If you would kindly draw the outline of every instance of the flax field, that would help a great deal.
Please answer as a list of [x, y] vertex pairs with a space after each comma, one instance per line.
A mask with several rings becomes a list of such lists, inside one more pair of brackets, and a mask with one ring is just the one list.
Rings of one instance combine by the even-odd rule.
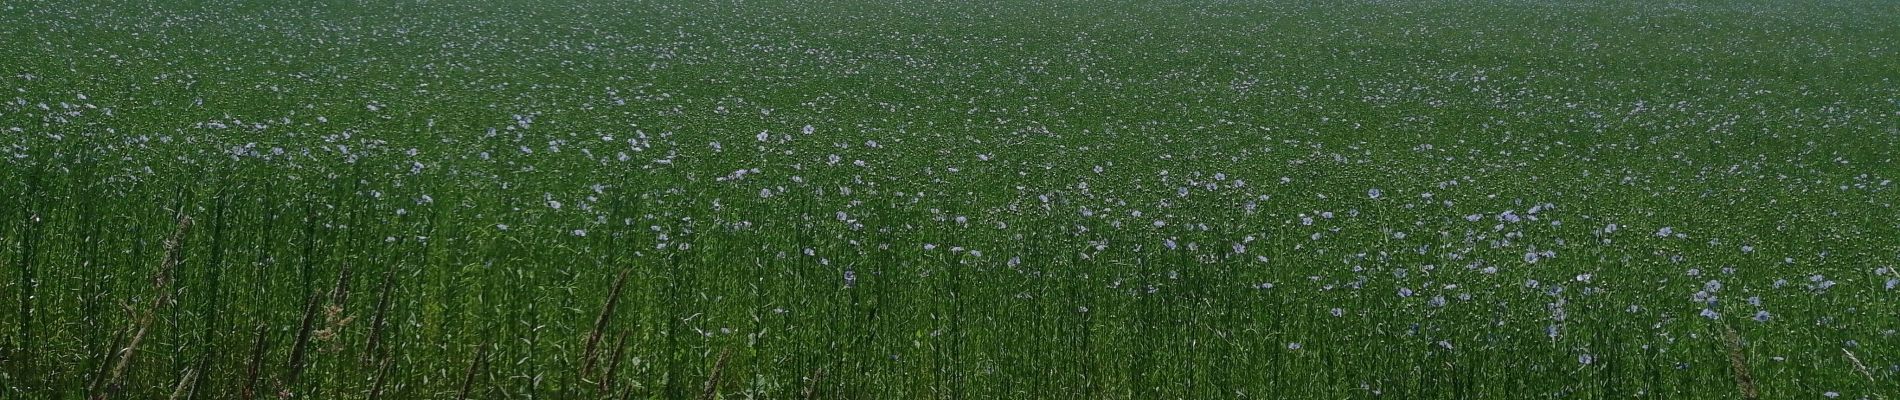
[[10, 0], [0, 3], [0, 399], [1900, 399], [1900, 2], [1826, 1], [711, 0], [318, 0]]

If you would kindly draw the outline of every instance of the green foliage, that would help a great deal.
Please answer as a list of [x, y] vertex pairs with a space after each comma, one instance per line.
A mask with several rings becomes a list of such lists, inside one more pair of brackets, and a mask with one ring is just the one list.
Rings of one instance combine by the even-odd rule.
[[336, 1], [308, 2], [16, 0], [0, 7], [0, 253], [0, 398], [1340, 398], [1460, 399], [1629, 398], [1891, 398], [1900, 391], [1900, 215], [1894, 208], [1900, 165], [1900, 5], [1886, 2], [1204, 1]]

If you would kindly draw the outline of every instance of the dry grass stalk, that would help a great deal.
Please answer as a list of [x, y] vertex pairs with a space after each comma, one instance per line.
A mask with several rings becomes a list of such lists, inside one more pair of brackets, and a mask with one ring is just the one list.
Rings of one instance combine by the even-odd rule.
[[178, 266], [182, 261], [182, 243], [192, 223], [192, 218], [181, 213], [178, 218], [176, 228], [173, 233], [164, 243], [164, 257], [154, 281], [156, 295], [151, 305], [138, 318], [129, 341], [104, 383], [93, 388], [91, 398], [97, 400], [107, 399], [110, 392], [116, 389], [122, 382], [125, 372], [130, 368], [139, 347], [148, 332], [160, 308], [171, 302], [172, 292], [168, 289]]
[[192, 388], [191, 384], [197, 373], [195, 369], [187, 369], [184, 375], [174, 389], [168, 399], [173, 400], [177, 400], [188, 394]]
[[815, 370], [805, 389], [802, 391], [802, 398], [809, 400], [816, 398], [819, 388], [825, 376], [825, 370], [821, 367]]
[[371, 391], [368, 397], [369, 400], [376, 400], [381, 399], [386, 387], [388, 376], [392, 367], [394, 357], [389, 358], [383, 358], [378, 368]]
[[620, 334], [616, 335], [616, 341], [614, 345], [614, 350], [610, 356], [607, 368], [599, 382], [600, 391], [604, 394], [611, 392], [614, 381], [619, 375], [619, 370], [626, 348], [626, 343], [630, 333], [623, 330]]
[[246, 370], [245, 385], [240, 392], [240, 399], [251, 400], [256, 397], [256, 389], [267, 347], [268, 330], [265, 324], [260, 324], [256, 329], [255, 339], [251, 357]]
[[584, 379], [590, 376], [598, 357], [598, 346], [608, 326], [622, 292], [626, 280], [631, 270], [623, 270], [612, 284], [611, 292], [595, 322], [593, 330], [586, 342], [584, 349], [581, 376]]
[[1727, 345], [1729, 358], [1734, 374], [1736, 384], [1744, 399], [1755, 400], [1760, 398], [1759, 392], [1754, 379], [1747, 364], [1739, 335], [1730, 327], [1725, 326], [1724, 338]]
[[396, 276], [396, 268], [392, 267], [386, 271], [379, 293], [376, 308], [370, 322], [370, 330], [364, 354], [364, 361], [367, 365], [371, 359], [380, 357], [383, 349], [382, 334], [384, 328], [387, 324], [387, 315], [392, 301], [391, 297]]
[[471, 392], [474, 380], [484, 363], [488, 350], [486, 345], [479, 347], [465, 374], [462, 385], [456, 398], [458, 400], [466, 400]]
[[731, 354], [730, 348], [722, 351], [707, 381], [705, 382], [701, 400], [711, 400], [716, 397], [717, 391], [723, 372], [729, 361]]
[[308, 348], [314, 328], [319, 302], [315, 299], [316, 293], [311, 293], [305, 300], [306, 305], [298, 333], [293, 344], [291, 357], [287, 366], [287, 370], [280, 393], [280, 397], [289, 397], [298, 383], [306, 363]]
[[[1846, 348], [1842, 348], [1843, 352], [1856, 368], [1857, 371], [1866, 379], [1871, 383], [1875, 383], [1877, 386], [1877, 381], [1863, 362], [1852, 352]], [[1884, 395], [1875, 392], [1875, 397], [1881, 399], [1887, 399]]]

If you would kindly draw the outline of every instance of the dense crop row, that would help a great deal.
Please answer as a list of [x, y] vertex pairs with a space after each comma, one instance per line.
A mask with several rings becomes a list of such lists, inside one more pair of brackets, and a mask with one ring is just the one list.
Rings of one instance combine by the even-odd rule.
[[1895, 398], [1900, 391], [1900, 162], [1900, 7], [1890, 3], [1441, 1], [1359, 3], [1080, 1], [379, 2], [23, 1], [0, 5], [0, 398], [1460, 398]]

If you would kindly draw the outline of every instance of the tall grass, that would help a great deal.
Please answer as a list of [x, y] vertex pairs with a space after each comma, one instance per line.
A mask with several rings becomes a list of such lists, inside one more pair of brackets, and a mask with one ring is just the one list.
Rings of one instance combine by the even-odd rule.
[[1894, 208], [1900, 134], [1898, 7], [1883, 3], [1382, 2], [1359, 4], [1259, 2], [401, 2], [331, 4], [26, 0], [1, 4], [0, 129], [0, 398], [944, 398], [1892, 398], [1900, 389], [1900, 215]]

